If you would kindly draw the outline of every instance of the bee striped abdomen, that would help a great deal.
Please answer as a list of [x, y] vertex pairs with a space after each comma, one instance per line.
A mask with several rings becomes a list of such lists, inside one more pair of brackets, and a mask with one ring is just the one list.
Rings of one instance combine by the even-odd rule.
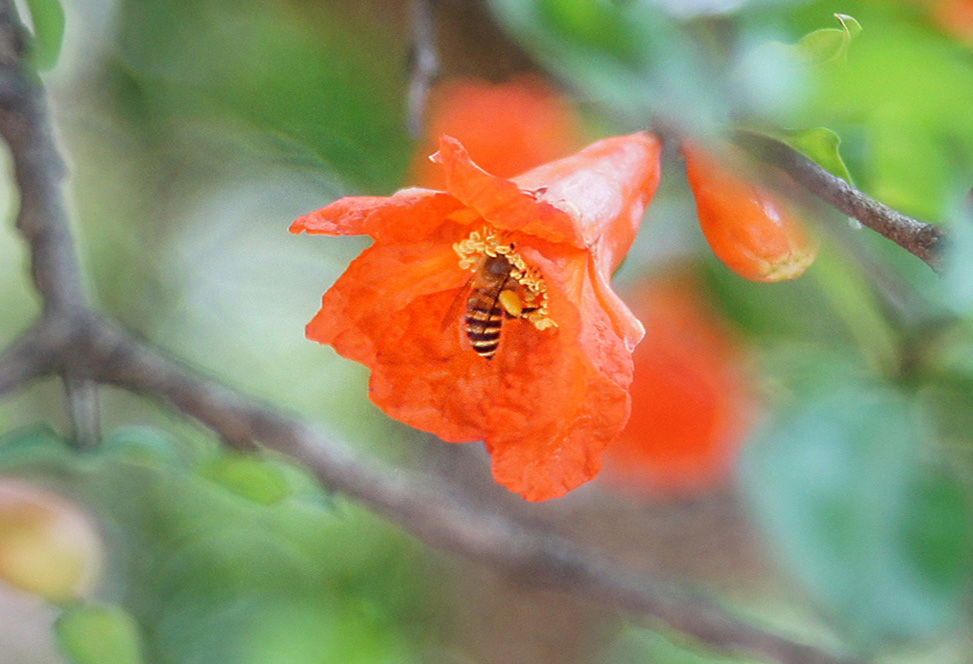
[[[502, 325], [507, 318], [529, 322], [537, 330], [548, 330], [557, 327], [557, 323], [549, 317], [547, 288], [543, 278], [515, 249], [513, 242], [504, 242], [499, 233], [485, 226], [482, 231], [474, 231], [466, 238], [454, 244], [453, 248], [459, 257], [459, 268], [473, 272], [466, 286], [458, 292], [443, 325], [444, 330], [456, 321], [456, 304], [462, 303], [461, 294], [468, 294], [465, 313], [461, 319], [465, 339], [461, 340], [461, 347], [466, 348], [467, 342], [480, 357], [490, 361], [499, 350]], [[525, 332], [524, 326], [517, 326], [521, 334]]]
[[499, 346], [501, 329], [503, 321], [503, 310], [494, 297], [492, 301], [475, 294], [469, 301], [465, 318], [466, 334], [475, 352], [482, 357], [489, 360], [496, 354]]

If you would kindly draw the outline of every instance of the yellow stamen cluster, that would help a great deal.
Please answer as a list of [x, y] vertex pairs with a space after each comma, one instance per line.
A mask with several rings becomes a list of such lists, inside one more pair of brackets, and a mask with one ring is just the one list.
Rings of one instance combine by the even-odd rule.
[[523, 299], [523, 308], [529, 310], [519, 316], [528, 320], [539, 330], [557, 327], [557, 323], [549, 316], [547, 287], [544, 280], [514, 249], [513, 244], [505, 244], [492, 229], [485, 228], [481, 231], [474, 231], [466, 238], [454, 244], [453, 247], [459, 257], [459, 265], [461, 269], [475, 272], [481, 268], [485, 257], [504, 256], [511, 265], [510, 276], [521, 288], [519, 294]]

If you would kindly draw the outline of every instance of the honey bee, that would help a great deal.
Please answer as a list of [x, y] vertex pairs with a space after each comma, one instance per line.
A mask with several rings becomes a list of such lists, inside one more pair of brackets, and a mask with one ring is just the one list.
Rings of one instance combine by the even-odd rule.
[[506, 256], [499, 254], [495, 256], [486, 256], [471, 280], [464, 318], [465, 334], [476, 353], [487, 360], [491, 360], [498, 350], [502, 326], [505, 315], [518, 316], [522, 313], [522, 305], [514, 287], [518, 283], [510, 278], [512, 266]]
[[[459, 258], [459, 268], [473, 272], [465, 287], [460, 289], [443, 323], [444, 330], [459, 318], [465, 340], [479, 356], [491, 361], [499, 349], [501, 332], [505, 318], [518, 318], [531, 323], [536, 330], [549, 330], [557, 327], [557, 323], [549, 316], [547, 288], [543, 278], [538, 271], [532, 268], [516, 250], [513, 243], [504, 243], [499, 236], [489, 229], [471, 232], [469, 237], [452, 245]], [[465, 303], [465, 312], [460, 314]]]
[[499, 254], [495, 256], [484, 256], [482, 263], [475, 271], [464, 293], [468, 293], [463, 321], [465, 335], [476, 354], [490, 361], [498, 351], [502, 327], [505, 318], [519, 318], [537, 309], [525, 304], [519, 292], [520, 284], [510, 273], [515, 269], [506, 255]]

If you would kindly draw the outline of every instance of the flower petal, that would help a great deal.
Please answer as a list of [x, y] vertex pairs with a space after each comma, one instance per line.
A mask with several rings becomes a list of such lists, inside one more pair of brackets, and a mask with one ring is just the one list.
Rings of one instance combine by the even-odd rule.
[[612, 323], [615, 334], [624, 341], [625, 347], [630, 354], [646, 334], [642, 324], [623, 301], [611, 288], [608, 279], [595, 264], [594, 257], [590, 257], [589, 272], [592, 285], [593, 293], [599, 305], [607, 314]]
[[[578, 311], [565, 295], [552, 292], [551, 315], [565, 324], [556, 329], [541, 331], [525, 320], [508, 320], [502, 324], [500, 349], [492, 361], [477, 355], [465, 340], [462, 319], [465, 309], [452, 308], [458, 294], [461, 298], [467, 292], [458, 287], [452, 291], [433, 294], [418, 298], [400, 311], [387, 317], [390, 321], [382, 331], [374, 330], [377, 362], [372, 366], [371, 398], [389, 415], [419, 429], [431, 432], [450, 442], [487, 440], [512, 433], [516, 437], [547, 429], [550, 436], [562, 420], [564, 402], [550, 395], [543, 408], [536, 405], [541, 395], [533, 393], [548, 382], [570, 350], [578, 345], [562, 332], [577, 329]], [[577, 252], [575, 265], [562, 264], [563, 270], [583, 273], [584, 252]]]
[[627, 387], [633, 377], [631, 355], [623, 339], [616, 334], [609, 312], [603, 308], [583, 258], [574, 275], [553, 276], [556, 266], [547, 265], [545, 273], [550, 282], [564, 283], [580, 292], [551, 293], [551, 313], [559, 323], [559, 336], [551, 341], [548, 348], [530, 348], [518, 353], [517, 340], [506, 349], [509, 356], [515, 357], [505, 383], [507, 390], [499, 399], [508, 399], [510, 404], [502, 418], [490, 420], [486, 442], [492, 456], [494, 477], [499, 483], [533, 501], [555, 498], [594, 478], [599, 472], [601, 451], [621, 432], [631, 413]]
[[[375, 281], [349, 289], [339, 282], [340, 297], [325, 295], [326, 308], [309, 328], [309, 337], [332, 344], [342, 354], [371, 367], [370, 396], [375, 403], [393, 418], [452, 442], [484, 440], [493, 454], [495, 479], [530, 500], [544, 500], [559, 496], [597, 475], [601, 450], [621, 431], [629, 414], [626, 387], [631, 378], [631, 364], [625, 344], [614, 332], [612, 323], [589, 277], [587, 253], [576, 249], [572, 257], [560, 256], [555, 260], [545, 259], [528, 239], [519, 245], [549, 279], [551, 316], [559, 322], [556, 329], [540, 331], [526, 320], [509, 320], [503, 323], [500, 350], [491, 362], [480, 357], [463, 342], [462, 309], [448, 317], [462, 285], [452, 278], [435, 284], [419, 270], [402, 276], [419, 295], [405, 304], [399, 296], [390, 304], [385, 296], [369, 295], [381, 282]], [[372, 269], [409, 271], [417, 256], [401, 253], [383, 257], [384, 247], [373, 247], [349, 268], [352, 282], [358, 284]], [[349, 308], [370, 306], [352, 325], [336, 324], [334, 319], [347, 317]], [[453, 286], [448, 290], [435, 290], [444, 285]]]
[[458, 289], [468, 278], [468, 273], [459, 270], [455, 254], [450, 245], [438, 239], [425, 242], [387, 245], [377, 244], [367, 249], [349, 265], [348, 269], [323, 296], [321, 309], [307, 326], [306, 334], [309, 339], [333, 346], [342, 355], [370, 366], [376, 365], [379, 344], [378, 339], [395, 336], [396, 315], [420, 296]]
[[392, 241], [420, 240], [436, 229], [446, 216], [463, 206], [456, 199], [446, 194], [429, 190], [413, 188], [404, 190], [387, 197], [344, 197], [321, 209], [298, 218], [290, 227], [290, 232], [297, 234], [304, 232], [311, 234], [340, 235], [369, 235], [377, 240]]
[[655, 136], [642, 131], [631, 135], [603, 139], [571, 156], [540, 166], [513, 179], [522, 189], [538, 191], [537, 199], [570, 210], [583, 240], [583, 247], [596, 247], [600, 267], [609, 275], [616, 269], [633, 242], [646, 208], [654, 196], [660, 180], [661, 141]]
[[553, 425], [558, 423], [548, 419], [522, 431], [518, 438], [487, 439], [487, 446], [493, 461], [493, 474], [496, 481], [530, 501], [542, 501], [560, 497], [597, 476], [601, 468], [600, 453], [618, 434], [630, 415], [630, 402], [627, 392], [612, 382], [596, 374], [588, 375], [573, 369], [572, 380], [586, 380], [585, 394], [573, 404], [573, 408], [562, 413], [565, 419], [556, 429]]
[[558, 243], [566, 243], [579, 248], [585, 246], [580, 228], [568, 213], [552, 205], [539, 202], [533, 194], [523, 191], [511, 180], [490, 175], [473, 163], [463, 145], [456, 139], [445, 135], [440, 138], [440, 150], [430, 158], [443, 166], [447, 191], [467, 206], [475, 210], [486, 220], [497, 228], [522, 232], [546, 240]]

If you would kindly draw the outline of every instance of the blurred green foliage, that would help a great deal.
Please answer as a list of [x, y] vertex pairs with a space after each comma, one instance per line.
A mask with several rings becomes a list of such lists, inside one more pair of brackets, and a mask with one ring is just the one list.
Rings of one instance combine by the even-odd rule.
[[[8, 435], [0, 444], [0, 472], [45, 483], [85, 504], [100, 518], [113, 555], [111, 582], [104, 584], [104, 600], [113, 602], [136, 618], [149, 662], [255, 662], [308, 663], [412, 662], [419, 641], [409, 627], [426, 606], [423, 574], [416, 547], [351, 507], [334, 512], [325, 491], [300, 468], [279, 460], [223, 454], [202, 463], [172, 462], [179, 454], [154, 454], [158, 449], [178, 446], [157, 430], [125, 430], [109, 436], [107, 444], [94, 453], [79, 453], [45, 429], [30, 429]], [[126, 663], [134, 661], [132, 639], [124, 615], [111, 608], [70, 607], [56, 628], [64, 648], [80, 664], [96, 661]]]
[[[973, 533], [971, 527], [969, 467], [962, 458], [945, 454], [945, 439], [930, 448], [925, 426], [959, 435], [968, 451], [971, 437], [956, 423], [973, 403], [971, 383], [946, 379], [936, 358], [922, 357], [919, 369], [910, 365], [912, 344], [924, 344], [915, 320], [943, 320], [942, 285], [912, 271], [892, 278], [916, 282], [926, 300], [904, 318], [889, 314], [888, 292], [877, 295], [866, 268], [827, 246], [813, 271], [816, 281], [767, 287], [730, 281], [716, 267], [711, 283], [727, 312], [763, 345], [765, 366], [774, 378], [776, 412], [744, 455], [740, 480], [778, 557], [849, 642], [868, 653], [908, 638], [927, 637], [957, 626], [969, 585]], [[902, 211], [935, 221], [951, 221], [951, 212], [973, 183], [973, 57], [920, 15], [918, 5], [901, 2], [827, 2], [751, 5], [730, 16], [701, 16], [680, 24], [645, 2], [579, 2], [492, 0], [496, 13], [536, 56], [581, 93], [596, 99], [617, 117], [650, 126], [654, 120], [694, 134], [726, 132], [749, 127], [789, 144], [826, 168]], [[954, 303], [969, 300], [969, 252], [954, 248], [945, 283]], [[916, 408], [915, 384], [949, 393], [951, 407]], [[957, 334], [950, 340], [968, 339], [969, 323], [953, 320]], [[840, 14], [841, 28], [822, 27], [831, 14]], [[955, 229], [962, 248], [973, 224]], [[647, 645], [638, 653], [649, 657], [656, 645]], [[850, 146], [848, 161], [838, 149]]]
[[490, 0], [495, 14], [533, 55], [553, 72], [611, 111], [611, 115], [628, 128], [644, 128], [656, 117], [693, 131], [712, 131], [715, 123], [725, 119], [728, 110], [716, 95], [721, 87], [706, 63], [700, 48], [671, 17], [648, 2], [604, 2], [600, 0]]
[[836, 624], [864, 649], [908, 637], [926, 636], [955, 622], [970, 572], [968, 564], [973, 538], [971, 515], [962, 486], [953, 478], [933, 471], [919, 462], [921, 437], [913, 407], [901, 395], [866, 384], [845, 383], [838, 388], [828, 376], [817, 389], [799, 395], [792, 409], [781, 413], [747, 449], [742, 460], [743, 485], [786, 563], [803, 582], [822, 609], [837, 616]]
[[630, 627], [624, 631], [613, 645], [605, 654], [605, 661], [609, 661], [613, 664], [642, 664], [646, 662], [664, 662], [668, 664], [711, 664], [715, 662], [721, 662], [725, 664], [756, 664], [756, 660], [726, 657], [703, 651], [678, 634], [668, 634], [643, 628]]
[[68, 607], [56, 621], [55, 632], [58, 644], [72, 664], [143, 664], [142, 650], [138, 627], [130, 615], [117, 607], [84, 604]]
[[404, 97], [403, 59], [397, 58], [389, 47], [374, 49], [374, 44], [400, 45], [405, 37], [391, 25], [378, 21], [354, 20], [350, 6], [325, 3], [303, 5], [249, 1], [212, 0], [191, 3], [149, 0], [122, 4], [117, 57], [110, 72], [126, 107], [139, 113], [139, 125], [150, 139], [173, 135], [176, 125], [203, 119], [208, 125], [217, 119], [233, 131], [247, 132], [251, 141], [271, 141], [283, 159], [312, 163], [363, 189], [387, 191], [397, 185], [409, 152], [403, 125]]

